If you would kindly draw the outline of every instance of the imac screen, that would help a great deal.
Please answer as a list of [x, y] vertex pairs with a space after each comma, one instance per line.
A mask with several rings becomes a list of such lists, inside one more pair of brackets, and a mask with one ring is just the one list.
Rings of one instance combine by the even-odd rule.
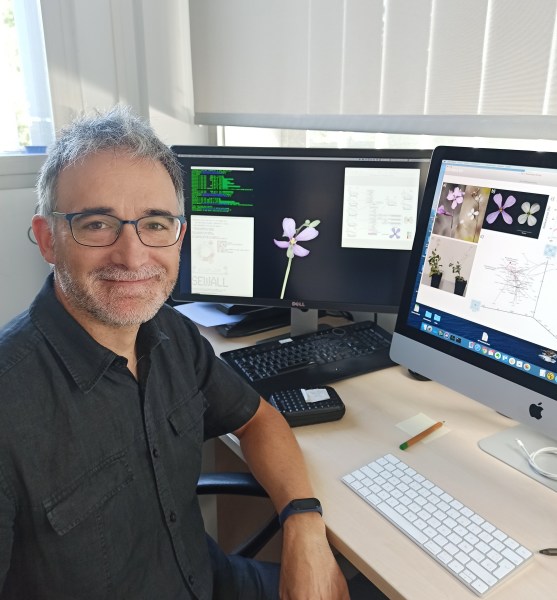
[[552, 438], [557, 438], [557, 154], [524, 151], [439, 147], [433, 154], [405, 288], [391, 348], [392, 359], [422, 375], [447, 385]]
[[183, 170], [188, 231], [183, 244], [179, 280], [172, 296], [175, 301], [200, 301], [291, 308], [397, 312], [417, 222], [418, 211], [426, 179], [431, 151], [401, 150], [214, 147], [206, 146], [173, 146]]

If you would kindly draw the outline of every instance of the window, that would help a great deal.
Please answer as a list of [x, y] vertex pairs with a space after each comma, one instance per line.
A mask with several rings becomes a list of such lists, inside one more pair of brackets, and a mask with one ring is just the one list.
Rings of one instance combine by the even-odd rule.
[[518, 149], [557, 152], [557, 140], [494, 138], [393, 134], [360, 132], [297, 130], [227, 126], [218, 126], [218, 145], [237, 146], [269, 146], [302, 147], [387, 148], [416, 149], [432, 149], [440, 145], [510, 149]]
[[39, 0], [0, 0], [0, 79], [4, 91], [0, 95], [0, 153], [41, 152], [54, 140], [54, 131], [46, 64], [40, 7]]

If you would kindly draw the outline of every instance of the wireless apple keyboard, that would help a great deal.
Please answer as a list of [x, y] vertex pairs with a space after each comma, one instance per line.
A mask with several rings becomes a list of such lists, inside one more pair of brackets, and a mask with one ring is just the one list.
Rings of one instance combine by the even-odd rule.
[[479, 596], [483, 596], [501, 581], [507, 578], [532, 557], [532, 552], [393, 455], [388, 454], [353, 471], [342, 478], [344, 483], [435, 559], [453, 575]]

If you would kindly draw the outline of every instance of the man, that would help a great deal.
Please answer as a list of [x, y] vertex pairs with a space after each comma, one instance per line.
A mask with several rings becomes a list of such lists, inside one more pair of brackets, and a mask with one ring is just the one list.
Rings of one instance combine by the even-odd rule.
[[[180, 170], [171, 151], [158, 140], [151, 129], [125, 109], [117, 108], [104, 114], [78, 120], [63, 132], [50, 151], [38, 181], [38, 212], [31, 225], [43, 257], [54, 269], [29, 310], [10, 322], [0, 336], [0, 599], [99, 599], [154, 600], [224, 597], [253, 599], [277, 596], [276, 571], [258, 563], [228, 559], [206, 538], [195, 492], [203, 440], [234, 430], [249, 466], [280, 512], [293, 500], [313, 496], [298, 446], [281, 415], [260, 399], [218, 359], [192, 323], [164, 303], [177, 279], [180, 246], [186, 231]], [[323, 520], [317, 512], [293, 514], [284, 521], [280, 590], [281, 598], [347, 599], [346, 584], [328, 547]]]

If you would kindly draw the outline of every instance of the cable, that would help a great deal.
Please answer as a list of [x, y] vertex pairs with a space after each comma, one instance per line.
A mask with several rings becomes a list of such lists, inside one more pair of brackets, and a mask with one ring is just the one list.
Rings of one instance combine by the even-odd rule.
[[541, 454], [557, 454], [557, 447], [548, 447], [542, 448], [532, 453], [528, 451], [521, 440], [517, 439], [516, 438], [516, 442], [522, 450], [526, 456], [531, 467], [538, 473], [543, 476], [553, 480], [557, 480], [557, 473], [553, 473], [546, 471], [539, 466], [536, 462], [536, 458]]
[[27, 232], [27, 236], [30, 242], [34, 244], [34, 245], [38, 245], [36, 239], [35, 239], [32, 231], [32, 227], [29, 227]]

